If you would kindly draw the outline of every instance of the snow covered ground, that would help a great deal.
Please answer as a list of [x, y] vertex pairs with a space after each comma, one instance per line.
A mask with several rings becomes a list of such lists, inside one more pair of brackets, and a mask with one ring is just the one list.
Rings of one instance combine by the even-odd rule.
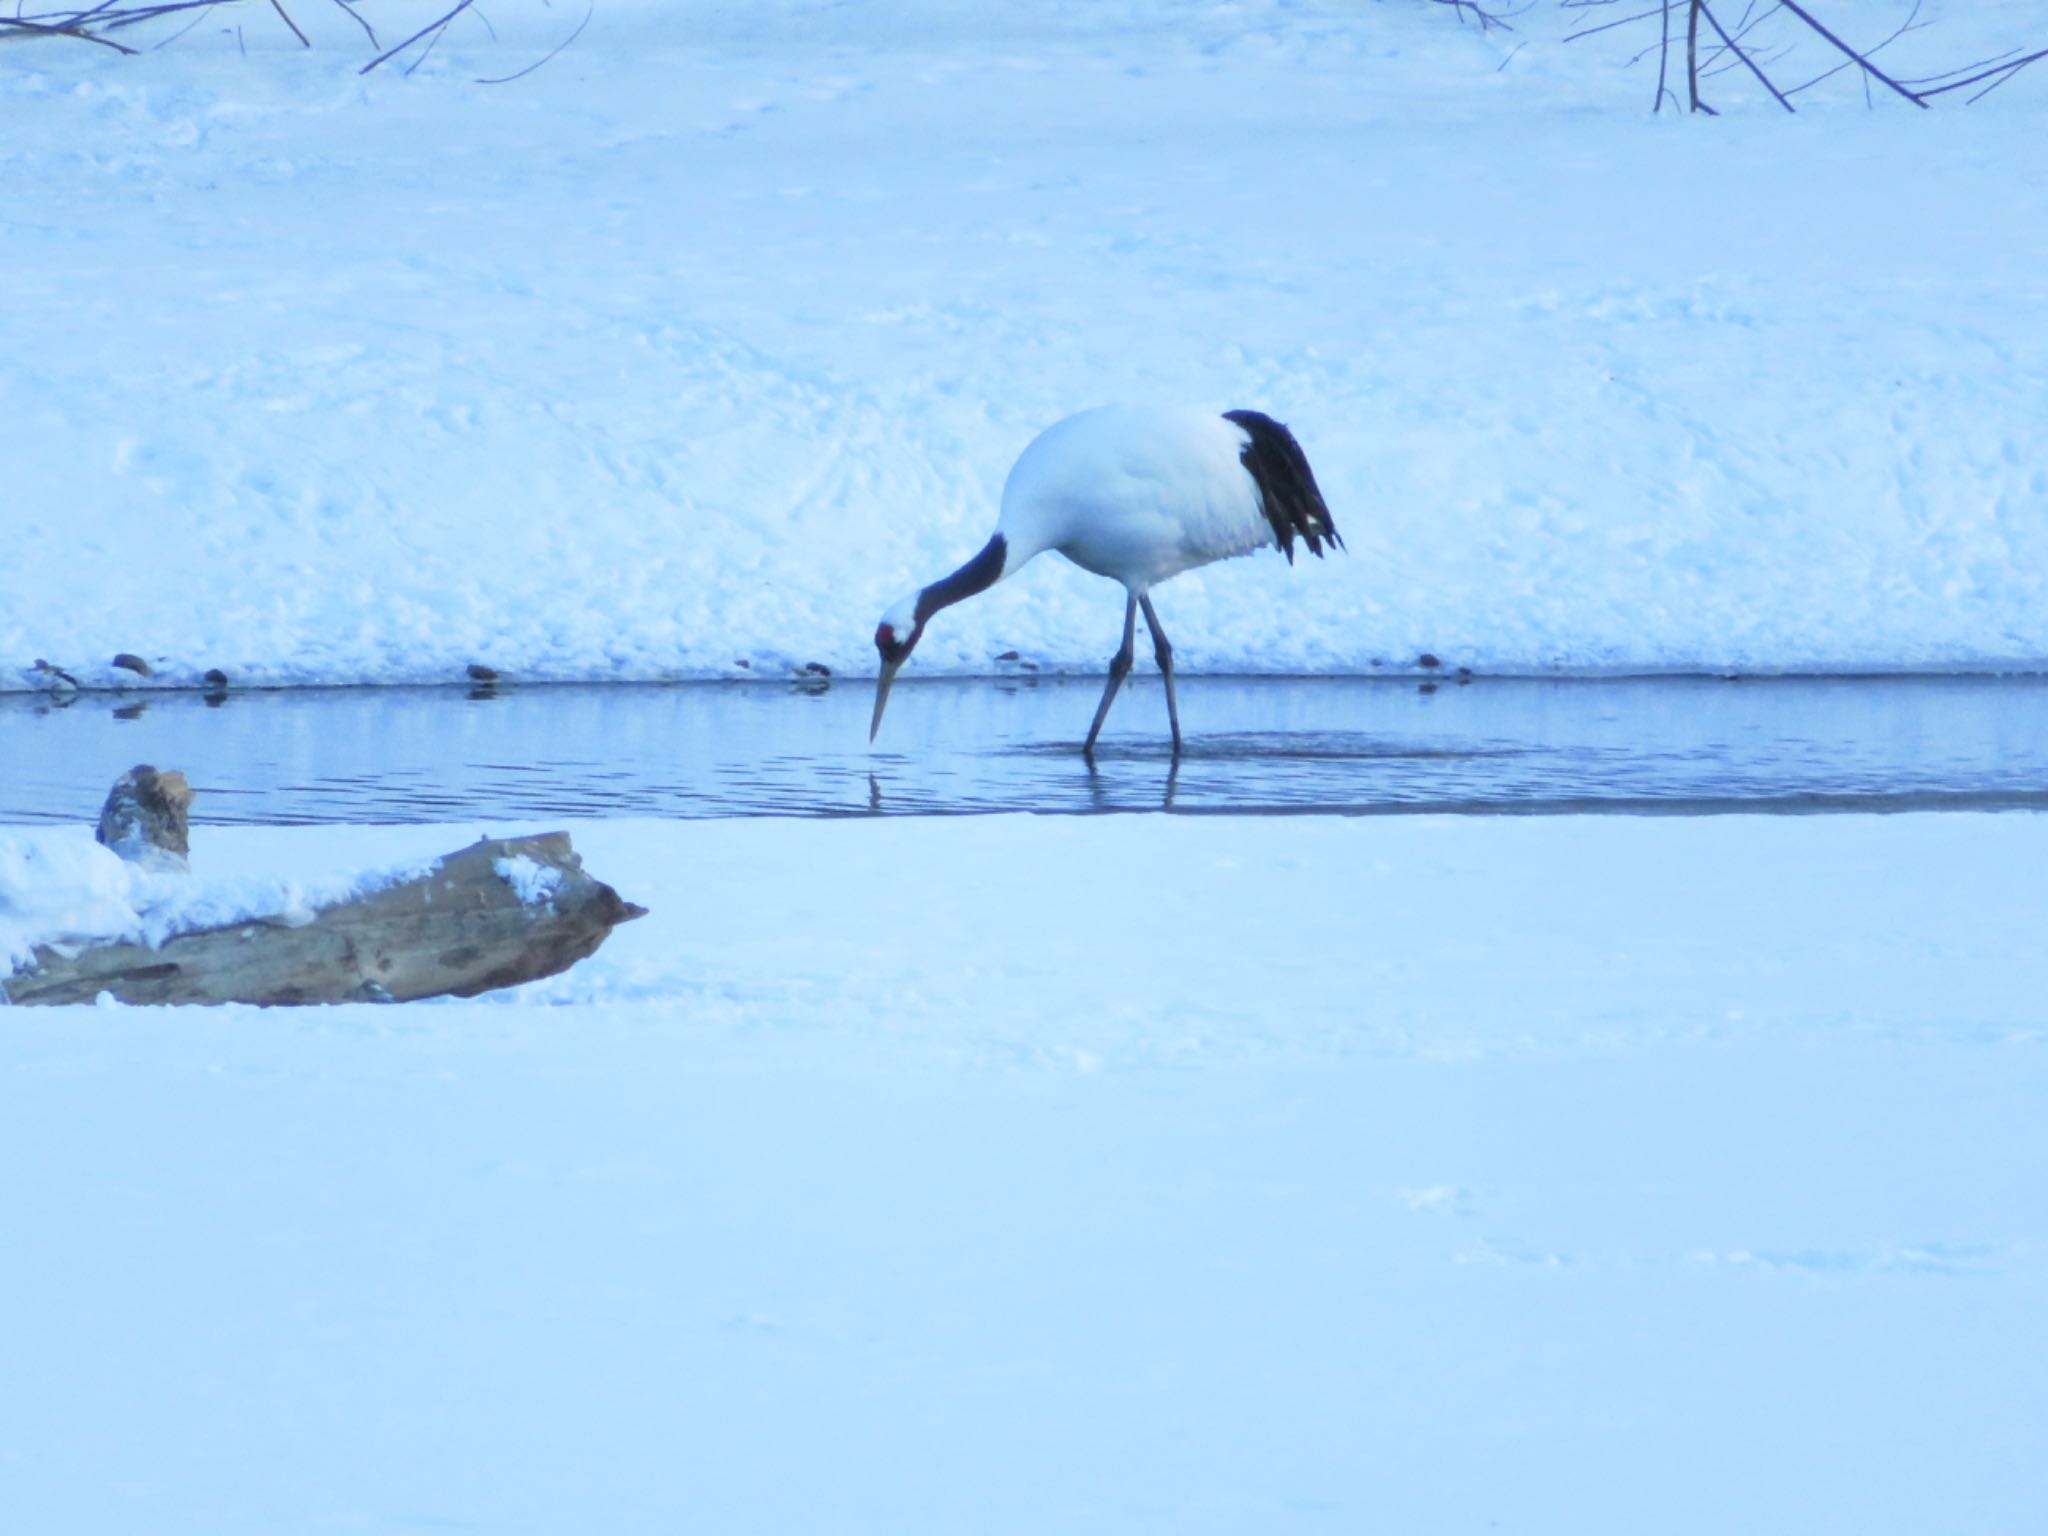
[[[45, 1536], [293, 1536], [309, 1532], [1468, 1533], [2030, 1536], [2048, 1526], [2047, 818], [2023, 814], [1691, 818], [1000, 817], [578, 822], [588, 867], [652, 910], [565, 977], [476, 1002], [309, 1010], [0, 1009], [0, 1531]], [[68, 42], [0, 42], [0, 688], [132, 681], [110, 658], [136, 651], [170, 684], [448, 680], [476, 661], [525, 679], [765, 676], [811, 660], [862, 670], [881, 609], [979, 547], [1010, 459], [1049, 420], [1109, 397], [1261, 406], [1296, 426], [1350, 549], [1293, 570], [1271, 557], [1183, 577], [1159, 601], [1187, 668], [1366, 673], [1419, 655], [1490, 670], [2040, 668], [2048, 658], [2048, 73], [1962, 109], [1866, 108], [1839, 78], [1790, 119], [1722, 75], [1715, 122], [1648, 118], [1649, 76], [1541, 9], [1504, 36], [1406, 0], [600, 3], [569, 50], [514, 84], [582, 10], [498, 0], [411, 73], [358, 74], [363, 42], [337, 7], [291, 7], [322, 45], [302, 53], [265, 4], [132, 60]], [[192, 913], [314, 894], [520, 826], [219, 828], [199, 805]], [[972, 673], [1010, 647], [1051, 668], [1095, 668], [1115, 641], [1114, 592], [1052, 561], [945, 617], [912, 666]], [[0, 829], [0, 947], [158, 898], [65, 828]], [[2036, 38], [2037, 5], [1943, 0], [1899, 51], [1931, 67]], [[249, 738], [241, 706], [116, 715], [126, 743]], [[335, 721], [297, 712], [280, 760], [332, 746]]]
[[[588, 824], [576, 832], [590, 868], [654, 909], [571, 974], [504, 998], [401, 1008], [9, 1011], [1, 1089], [0, 1512], [9, 1531], [203, 1533], [361, 1531], [1841, 1532], [2022, 1536], [2048, 1515], [2048, 1387], [2038, 1367], [2048, 1300], [2046, 819], [1964, 816], [1337, 820], [1016, 818]], [[193, 859], [222, 878], [432, 855], [481, 828], [203, 830]]]
[[[2048, 73], [2035, 69], [1973, 107], [1866, 106], [1846, 77], [1827, 83], [1794, 119], [1723, 74], [1718, 121], [1649, 118], [1650, 74], [1621, 67], [1641, 34], [1562, 43], [1570, 16], [1546, 5], [1489, 34], [1419, 0], [705, 4], [603, 0], [571, 48], [515, 84], [474, 84], [533, 62], [577, 20], [575, 9], [496, 0], [493, 34], [466, 18], [417, 72], [358, 75], [364, 42], [335, 7], [295, 6], [322, 46], [302, 52], [266, 5], [241, 7], [239, 39], [209, 26], [137, 59], [52, 41], [0, 45], [0, 406], [8, 468], [0, 528], [0, 687], [37, 686], [36, 657], [103, 684], [124, 650], [188, 684], [215, 666], [241, 682], [447, 680], [473, 661], [547, 679], [779, 674], [787, 663], [868, 669], [880, 611], [980, 546], [1010, 459], [1047, 422], [1106, 398], [1262, 406], [1297, 427], [1351, 552], [1295, 571], [1269, 556], [1183, 577], [1160, 604], [1189, 670], [1365, 671], [1432, 653], [1489, 670], [2039, 667], [2048, 657], [2048, 246]], [[1117, 639], [1114, 591], [1051, 560], [935, 627], [913, 667], [974, 672], [1011, 647], [1054, 667], [1097, 667]], [[2037, 4], [1937, 1], [1894, 63], [1928, 69], [2040, 38]], [[1906, 8], [1871, 5], [1842, 23], [1876, 34]]]

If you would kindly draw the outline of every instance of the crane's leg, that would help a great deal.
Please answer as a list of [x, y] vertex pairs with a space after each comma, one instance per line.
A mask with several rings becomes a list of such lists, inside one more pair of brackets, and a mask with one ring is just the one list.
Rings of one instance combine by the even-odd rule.
[[1139, 600], [1134, 596], [1127, 600], [1121, 648], [1110, 661], [1106, 686], [1084, 744], [1084, 753], [1092, 758], [1093, 750], [1106, 716], [1117, 693], [1132, 667], [1134, 655], [1135, 623]]
[[1147, 594], [1138, 599], [1154, 643], [1157, 662], [1163, 678], [1174, 754], [1177, 759], [1182, 749], [1182, 738], [1178, 719], [1172, 658], [1173, 651]]

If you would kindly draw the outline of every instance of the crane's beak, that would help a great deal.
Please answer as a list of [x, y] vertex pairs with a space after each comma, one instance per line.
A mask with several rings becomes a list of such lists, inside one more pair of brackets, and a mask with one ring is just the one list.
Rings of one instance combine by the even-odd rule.
[[884, 661], [878, 675], [874, 710], [871, 722], [870, 741], [874, 741], [879, 730], [887, 700], [894, 678], [903, 663]]

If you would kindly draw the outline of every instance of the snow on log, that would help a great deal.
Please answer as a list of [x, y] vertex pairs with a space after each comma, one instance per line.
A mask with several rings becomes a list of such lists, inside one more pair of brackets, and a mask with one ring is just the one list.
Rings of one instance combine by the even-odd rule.
[[103, 993], [130, 1004], [242, 1002], [263, 1005], [410, 1000], [439, 995], [468, 996], [558, 973], [594, 952], [616, 925], [646, 913], [585, 872], [565, 832], [511, 839], [486, 839], [437, 861], [425, 871], [314, 911], [249, 918], [181, 932], [155, 946], [130, 940], [36, 946], [26, 967], [0, 979], [0, 1000], [15, 1004], [89, 1003]]

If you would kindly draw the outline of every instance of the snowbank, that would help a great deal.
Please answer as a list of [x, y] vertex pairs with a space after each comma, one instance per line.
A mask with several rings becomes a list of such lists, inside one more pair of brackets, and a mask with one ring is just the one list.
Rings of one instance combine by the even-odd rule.
[[[308, 54], [261, 7], [245, 8], [242, 43], [199, 35], [136, 59], [49, 42], [1, 48], [0, 420], [11, 424], [0, 529], [0, 687], [44, 686], [35, 657], [106, 684], [115, 652], [143, 652], [174, 683], [449, 680], [477, 661], [522, 677], [613, 679], [871, 669], [875, 617], [980, 547], [1010, 460], [1041, 426], [1104, 398], [1258, 406], [1293, 424], [1318, 470], [1350, 555], [1292, 570], [1270, 555], [1188, 576], [1161, 591], [1160, 609], [1189, 670], [1363, 671], [1430, 653], [1484, 670], [2038, 668], [2048, 652], [2048, 181], [2038, 175], [2048, 78], [2037, 69], [1972, 108], [1865, 107], [1839, 79], [1793, 119], [1721, 76], [1717, 121], [1647, 117], [1650, 77], [1601, 40], [1564, 45], [1548, 8], [1488, 34], [1424, 4], [708, 6], [604, 2], [571, 49], [511, 86], [472, 83], [530, 62], [575, 19], [555, 8], [495, 5], [500, 41], [465, 21], [415, 74], [358, 75], [346, 17]], [[1052, 558], [936, 625], [914, 666], [965, 673], [1013, 647], [1049, 667], [1097, 668], [1117, 639], [1115, 593]], [[1900, 46], [1928, 67], [2031, 38], [2028, 5], [1942, 5]]]

